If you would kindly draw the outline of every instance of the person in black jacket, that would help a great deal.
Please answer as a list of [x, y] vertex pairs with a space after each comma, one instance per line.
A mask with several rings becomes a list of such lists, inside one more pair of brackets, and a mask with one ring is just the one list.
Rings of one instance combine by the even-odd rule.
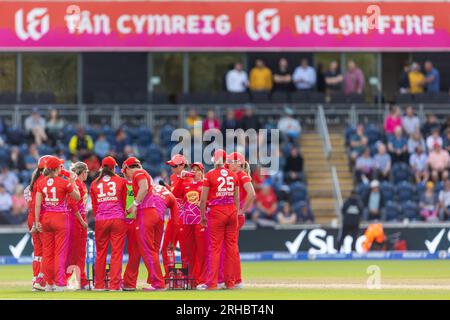
[[288, 185], [296, 181], [300, 181], [301, 179], [301, 174], [303, 171], [303, 158], [301, 154], [300, 153], [298, 148], [294, 146], [290, 151], [290, 154], [287, 156], [285, 166], [283, 172], [284, 170], [285, 181]]
[[370, 184], [371, 191], [365, 196], [363, 201], [364, 205], [364, 216], [365, 220], [369, 221], [374, 220], [383, 220], [383, 210], [385, 206], [385, 201], [382, 193], [380, 190], [380, 184], [378, 180], [373, 180]]
[[337, 250], [340, 251], [345, 239], [348, 235], [352, 237], [352, 246], [351, 244], [352, 251], [354, 251], [359, 229], [359, 225], [360, 221], [363, 211], [363, 206], [357, 192], [353, 190], [350, 195], [348, 199], [344, 203], [342, 209], [342, 220], [340, 232], [339, 231]]

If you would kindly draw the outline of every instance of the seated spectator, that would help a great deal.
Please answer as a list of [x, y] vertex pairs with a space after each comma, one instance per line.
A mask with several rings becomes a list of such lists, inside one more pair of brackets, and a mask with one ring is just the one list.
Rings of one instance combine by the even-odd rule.
[[412, 169], [413, 175], [414, 173], [416, 183], [424, 182], [428, 181], [429, 176], [427, 162], [428, 164], [428, 158], [425, 152], [424, 153], [424, 148], [420, 146], [417, 146], [414, 153], [410, 156], [409, 163]]
[[302, 207], [301, 205], [300, 211], [298, 214], [297, 219], [298, 223], [313, 223], [314, 221], [314, 217], [310, 208], [309, 205], [303, 205]]
[[236, 130], [238, 126], [238, 124], [237, 120], [235, 116], [235, 113], [233, 109], [228, 109], [225, 116], [224, 120], [222, 122], [221, 130], [223, 135], [225, 135], [227, 129]]
[[260, 190], [257, 191], [256, 196], [255, 206], [255, 210], [253, 214], [253, 221], [264, 220], [269, 220], [274, 221], [276, 217], [277, 209], [277, 198], [275, 193], [271, 185], [267, 183], [263, 183]]
[[313, 67], [309, 66], [308, 59], [302, 58], [298, 67], [294, 71], [292, 76], [292, 80], [297, 90], [309, 91], [313, 89], [316, 84], [317, 77], [316, 72]]
[[247, 74], [243, 69], [242, 63], [238, 62], [236, 62], [233, 69], [228, 71], [226, 75], [226, 88], [228, 92], [235, 93], [239, 93], [244, 92], [247, 90], [248, 84], [248, 79]]
[[445, 122], [440, 126], [440, 133], [442, 134], [446, 134], [444, 133], [448, 130], [446, 129], [450, 129], [450, 116], [448, 116], [445, 118]]
[[238, 124], [238, 128], [240, 128], [244, 130], [245, 131], [249, 129], [254, 129], [257, 131], [262, 128], [260, 122], [254, 112], [253, 108], [250, 106], [246, 106], [245, 109], [244, 114], [239, 123]]
[[293, 86], [292, 85], [292, 78], [290, 73], [289, 72], [288, 67], [288, 63], [287, 59], [283, 58], [279, 59], [278, 68], [274, 73], [273, 76], [274, 87], [273, 88], [274, 91], [287, 92], [292, 91]]
[[293, 182], [302, 180], [301, 179], [301, 172], [303, 172], [303, 158], [300, 153], [298, 147], [294, 147], [290, 149], [290, 154], [287, 156], [286, 161], [284, 168], [284, 180], [286, 184], [290, 184]]
[[208, 110], [207, 112], [207, 116], [203, 121], [203, 131], [205, 132], [208, 130], [219, 130], [220, 128], [220, 123], [215, 114], [214, 110]]
[[89, 154], [87, 158], [84, 161], [86, 164], [88, 168], [88, 182], [90, 183], [96, 177], [98, 172], [99, 172], [101, 165], [99, 160], [97, 156], [93, 153], [91, 154]]
[[270, 69], [266, 67], [262, 59], [256, 59], [255, 63], [255, 67], [251, 69], [250, 74], [250, 82], [249, 86], [251, 91], [258, 92], [271, 92], [273, 84], [272, 73]]
[[412, 106], [408, 106], [406, 109], [406, 115], [402, 118], [401, 122], [403, 127], [404, 132], [409, 136], [413, 135], [413, 134], [419, 130], [420, 130], [420, 122], [419, 118], [416, 114], [415, 116], [414, 110]]
[[434, 183], [429, 181], [426, 185], [426, 191], [421, 195], [419, 203], [420, 209], [420, 214], [423, 219], [428, 222], [433, 222], [438, 220], [438, 198], [434, 191]]
[[364, 215], [367, 221], [376, 220], [382, 220], [382, 211], [385, 207], [385, 203], [383, 195], [380, 191], [379, 187], [380, 187], [379, 181], [373, 180], [370, 184], [371, 191], [366, 195], [363, 201], [364, 202], [365, 210]]
[[2, 184], [8, 193], [12, 194], [14, 191], [19, 181], [17, 174], [9, 169], [7, 166], [3, 166], [1, 170], [0, 177], [0, 184]]
[[353, 60], [349, 60], [347, 66], [347, 70], [344, 76], [344, 93], [348, 95], [351, 94], [363, 94], [365, 87], [365, 80], [364, 75], [361, 69], [357, 67]]
[[48, 135], [49, 141], [50, 142], [52, 146], [56, 146], [58, 142], [60, 142], [63, 138], [63, 129], [65, 125], [65, 121], [60, 118], [59, 117], [58, 111], [55, 109], [51, 109], [50, 112], [50, 118], [46, 124], [46, 131]]
[[416, 131], [414, 134], [409, 137], [407, 145], [408, 145], [408, 152], [409, 154], [413, 154], [415, 151], [417, 147], [421, 147], [422, 150], [426, 150], [426, 147], [425, 142], [421, 135], [420, 131]]
[[364, 127], [362, 124], [359, 124], [356, 129], [356, 133], [351, 136], [350, 139], [350, 156], [351, 160], [353, 163], [355, 162], [357, 157], [359, 157], [362, 153], [367, 147], [368, 145], [368, 138], [365, 136]]
[[388, 149], [391, 155], [392, 161], [393, 163], [400, 162], [407, 162], [409, 158], [409, 156], [407, 146], [407, 141], [403, 134], [402, 135], [402, 130], [401, 126], [397, 126], [394, 132], [394, 135], [389, 138], [391, 139], [388, 139]]
[[375, 176], [377, 180], [382, 180], [380, 181], [388, 180], [390, 175], [391, 167], [391, 159], [390, 155], [386, 152], [386, 146], [382, 143], [378, 143], [377, 149], [378, 151], [376, 155], [375, 153], [374, 160], [374, 164]]
[[28, 135], [32, 136], [34, 140], [34, 141], [38, 146], [42, 144], [43, 142], [47, 141], [47, 136], [45, 132], [45, 128], [46, 124], [45, 119], [40, 115], [39, 110], [38, 108], [33, 108], [30, 116], [25, 119], [25, 129]]
[[67, 171], [70, 171], [73, 164], [80, 161], [77, 156], [72, 154], [66, 162], [65, 160], [64, 167]]
[[396, 128], [398, 127], [402, 127], [401, 111], [400, 107], [396, 106], [393, 106], [390, 111], [390, 114], [386, 117], [384, 125], [384, 130], [387, 135], [393, 135]]
[[439, 128], [440, 126], [435, 115], [433, 114], [427, 114], [426, 116], [426, 120], [421, 129], [421, 132], [424, 137], [428, 137], [432, 132], [434, 128]]
[[433, 128], [432, 133], [431, 135], [427, 137], [426, 141], [426, 145], [429, 153], [432, 149], [435, 144], [439, 144], [442, 148], [443, 146], [443, 140], [441, 136], [440, 137], [440, 132], [439, 128], [435, 127], [437, 128]]
[[10, 224], [11, 222], [12, 197], [11, 196], [7, 191], [4, 184], [0, 183], [0, 224]]
[[28, 205], [24, 197], [23, 193], [24, 189], [22, 185], [17, 185], [14, 193], [12, 197], [12, 212], [11, 210], [12, 219], [16, 225], [24, 222], [27, 218], [28, 212]]
[[440, 78], [439, 71], [435, 68], [434, 67], [431, 61], [426, 61], [424, 65], [425, 75], [425, 85], [427, 93], [439, 93], [440, 91]]
[[267, 181], [268, 177], [264, 175], [262, 175], [260, 166], [256, 166], [255, 170], [252, 170], [251, 175], [252, 181], [255, 191], [257, 191], [261, 189], [263, 183], [264, 183]]
[[410, 89], [409, 76], [410, 69], [410, 65], [409, 62], [405, 62], [403, 66], [403, 69], [400, 75], [398, 85], [400, 94], [405, 94], [409, 93]]
[[445, 149], [446, 150], [450, 153], [450, 128], [445, 131], [445, 135], [443, 141], [443, 146]]
[[297, 220], [297, 216], [295, 212], [291, 209], [289, 202], [283, 202], [279, 205], [281, 205], [281, 209], [277, 214], [277, 222], [281, 225], [291, 225], [296, 224]]
[[366, 182], [371, 179], [374, 172], [374, 161], [370, 154], [370, 149], [368, 148], [367, 147], [361, 156], [357, 158], [355, 166], [355, 171], [356, 177], [358, 182]]
[[129, 144], [129, 140], [125, 130], [121, 129], [116, 130], [115, 137], [115, 139], [112, 146], [113, 152], [116, 158], [121, 159], [125, 158], [124, 157], [124, 148]]
[[442, 149], [440, 145], [436, 143], [433, 149], [429, 154], [428, 159], [428, 165], [430, 169], [431, 173], [432, 180], [436, 183], [440, 180], [446, 180], [448, 177], [448, 170], [450, 158], [449, 153], [445, 150]]
[[194, 133], [197, 133], [197, 130], [201, 132], [202, 124], [202, 119], [197, 113], [196, 109], [192, 108], [188, 111], [188, 114], [185, 121], [185, 128], [189, 130], [192, 137], [194, 137]]
[[326, 95], [327, 94], [328, 95], [341, 92], [342, 90], [342, 84], [344, 79], [338, 68], [338, 62], [333, 60], [330, 64], [329, 67], [328, 71], [325, 72]]
[[450, 179], [449, 181], [448, 179], [444, 181], [444, 186], [443, 191], [442, 189], [439, 193], [438, 199], [439, 197], [440, 218], [445, 221], [450, 220]]
[[93, 151], [94, 145], [93, 141], [91, 137], [85, 133], [85, 131], [82, 127], [78, 127], [77, 134], [72, 137], [69, 142], [69, 152], [72, 154], [76, 154], [80, 159], [84, 159], [88, 156], [91, 151]]
[[107, 156], [110, 152], [111, 150], [111, 146], [109, 142], [104, 134], [100, 134], [97, 139], [94, 145], [94, 151], [97, 156], [102, 159]]
[[299, 121], [293, 117], [294, 111], [290, 108], [286, 108], [284, 109], [285, 113], [285, 116], [281, 118], [280, 119], [278, 123], [278, 128], [282, 134], [286, 136], [290, 141], [294, 141], [299, 139], [301, 131], [301, 126]]
[[24, 158], [21, 154], [18, 146], [13, 146], [10, 152], [10, 156], [8, 160], [7, 165], [11, 170], [16, 171], [21, 171], [26, 169], [25, 164]]
[[411, 65], [411, 70], [408, 75], [409, 82], [410, 86], [410, 93], [413, 94], [420, 94], [424, 92], [424, 88], [426, 84], [424, 75], [423, 74], [420, 70], [420, 66], [418, 63], [414, 62]]
[[35, 144], [30, 144], [29, 148], [28, 149], [28, 153], [25, 157], [25, 161], [26, 169], [29, 170], [33, 170], [36, 168], [38, 161], [40, 157], [38, 150]]

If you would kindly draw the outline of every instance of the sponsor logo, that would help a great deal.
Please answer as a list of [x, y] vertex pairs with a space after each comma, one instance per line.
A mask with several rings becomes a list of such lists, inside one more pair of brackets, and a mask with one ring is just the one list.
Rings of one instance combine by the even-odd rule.
[[262, 10], [256, 14], [256, 19], [254, 10], [248, 10], [245, 16], [246, 30], [248, 37], [255, 41], [262, 40], [267, 41], [271, 40], [274, 36], [278, 34], [280, 30], [280, 17], [278, 14], [278, 9], [272, 8], [268, 8]]
[[222, 176], [228, 176], [228, 171], [223, 169], [220, 171], [220, 172]]
[[109, 176], [104, 176], [103, 179], [103, 181], [107, 182], [111, 180], [111, 177]]
[[54, 181], [53, 178], [51, 178], [47, 180], [47, 186], [49, 186], [53, 185]]
[[199, 193], [196, 191], [190, 191], [186, 193], [186, 197], [188, 202], [192, 204], [197, 204], [200, 200]]
[[22, 40], [26, 40], [31, 39], [36, 41], [42, 38], [45, 34], [49, 32], [50, 24], [50, 19], [47, 8], [34, 8], [25, 15], [23, 9], [18, 10], [15, 15], [15, 27], [16, 35]]

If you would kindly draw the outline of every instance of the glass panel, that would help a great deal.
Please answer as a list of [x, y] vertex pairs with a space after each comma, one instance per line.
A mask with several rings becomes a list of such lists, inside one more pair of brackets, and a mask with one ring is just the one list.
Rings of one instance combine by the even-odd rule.
[[332, 61], [337, 61], [340, 67], [340, 61], [341, 53], [328, 52], [326, 53], [318, 53], [314, 54], [314, 67], [317, 69], [318, 64], [322, 64], [323, 70], [324, 72], [328, 70], [329, 66]]
[[216, 92], [224, 90], [224, 81], [226, 72], [233, 67], [233, 64], [238, 61], [244, 63], [243, 54], [241, 53], [191, 53], [189, 56], [189, 78], [190, 92]]
[[371, 77], [377, 77], [377, 53], [345, 53], [345, 58], [346, 64], [341, 68], [345, 71], [347, 67], [347, 61], [352, 60], [354, 61], [357, 67], [361, 69], [365, 77], [365, 91], [366, 101], [373, 102], [374, 96], [377, 92], [376, 87], [372, 86], [369, 81]]
[[76, 103], [77, 83], [77, 54], [31, 54], [23, 54], [23, 93], [39, 93], [48, 92], [54, 94], [56, 103]]
[[7, 92], [12, 93], [16, 93], [16, 54], [0, 54], [0, 93]]
[[151, 80], [153, 84], [153, 91], [157, 93], [164, 93], [170, 95], [177, 94], [182, 92], [183, 82], [182, 57], [182, 53], [157, 53], [153, 55], [153, 75]]

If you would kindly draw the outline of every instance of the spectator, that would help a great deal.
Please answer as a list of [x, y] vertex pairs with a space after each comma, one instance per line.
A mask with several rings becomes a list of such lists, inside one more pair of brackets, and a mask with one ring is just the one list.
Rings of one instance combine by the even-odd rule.
[[46, 130], [48, 135], [49, 141], [50, 142], [52, 146], [56, 146], [58, 142], [62, 141], [63, 135], [63, 131], [65, 124], [64, 120], [60, 119], [59, 116], [58, 111], [55, 109], [51, 109], [50, 112], [50, 118], [46, 124]]
[[396, 106], [393, 106], [390, 111], [390, 114], [386, 117], [384, 125], [384, 130], [387, 135], [393, 135], [395, 130], [398, 126], [402, 127], [401, 111], [400, 107]]
[[207, 112], [207, 116], [203, 121], [203, 131], [205, 132], [208, 130], [219, 130], [220, 128], [220, 123], [215, 114], [214, 110], [208, 110]]
[[74, 155], [70, 155], [70, 157], [68, 161], [65, 161], [64, 166], [64, 168], [68, 171], [70, 171], [73, 164], [76, 164], [74, 163], [79, 162], [79, 160], [77, 156], [77, 155], [72, 154]]
[[446, 134], [444, 133], [448, 130], [446, 129], [450, 129], [450, 116], [447, 116], [444, 123], [442, 123], [441, 127], [440, 125], [440, 130], [441, 134]]
[[6, 166], [5, 166], [1, 169], [0, 178], [0, 184], [2, 184], [8, 193], [12, 194], [14, 191], [16, 187], [19, 182], [17, 175]]
[[361, 182], [361, 181], [366, 183], [366, 182], [372, 178], [373, 173], [375, 164], [373, 159], [370, 154], [370, 149], [366, 148], [361, 156], [358, 157], [356, 161], [355, 170], [357, 181]]
[[423, 147], [419, 145], [415, 148], [415, 152], [410, 156], [409, 163], [412, 169], [413, 175], [414, 173], [416, 183], [425, 182], [428, 180], [429, 176], [427, 164], [428, 162], [428, 158], [425, 152]]
[[273, 77], [274, 87], [274, 91], [288, 92], [292, 90], [292, 78], [290, 73], [289, 72], [288, 67], [288, 63], [287, 59], [283, 58], [282, 57], [279, 61], [278, 66], [278, 70], [274, 73]]
[[72, 154], [77, 154], [79, 158], [83, 159], [84, 158], [93, 150], [94, 146], [94, 145], [93, 141], [91, 137], [85, 133], [85, 131], [82, 127], [78, 127], [77, 134], [72, 137], [69, 142], [69, 152]]
[[434, 183], [429, 181], [426, 185], [426, 191], [421, 195], [419, 203], [420, 209], [420, 214], [423, 219], [428, 222], [434, 222], [438, 220], [438, 197], [434, 191]]
[[420, 130], [420, 121], [418, 117], [414, 114], [414, 110], [412, 106], [408, 106], [406, 109], [406, 115], [402, 118], [401, 123], [403, 127], [405, 133], [409, 136], [413, 135], [416, 131]]
[[356, 250], [356, 242], [359, 230], [360, 219], [363, 212], [363, 205], [359, 197], [357, 191], [353, 190], [350, 195], [348, 199], [344, 203], [342, 209], [342, 222], [337, 243], [337, 250], [340, 251], [347, 235], [351, 236], [353, 240], [352, 245], [352, 251]]
[[367, 195], [364, 200], [365, 210], [364, 214], [367, 221], [376, 220], [382, 220], [382, 211], [385, 207], [385, 203], [383, 195], [380, 191], [379, 186], [380, 186], [379, 181], [373, 180], [370, 184], [371, 191]]
[[325, 74], [323, 70], [323, 65], [322, 63], [318, 63], [316, 68], [317, 72], [317, 91], [323, 93], [325, 92], [326, 85], [325, 80]]
[[410, 86], [410, 93], [413, 94], [419, 94], [424, 92], [425, 80], [424, 74], [420, 71], [420, 67], [418, 63], [414, 62], [413, 62], [411, 66], [411, 70], [408, 75], [409, 82]]
[[316, 72], [313, 67], [309, 66], [308, 59], [302, 58], [298, 67], [294, 71], [292, 78], [293, 82], [298, 90], [309, 91], [313, 89], [316, 84]]
[[201, 134], [202, 123], [202, 119], [199, 115], [198, 117], [197, 111], [193, 108], [192, 108], [188, 111], [188, 115], [186, 118], [185, 123], [186, 127], [190, 132], [192, 137], [194, 137], [194, 133], [197, 133], [198, 130]]
[[420, 146], [422, 150], [426, 150], [426, 147], [425, 142], [420, 133], [420, 131], [416, 131], [414, 134], [409, 137], [408, 142], [408, 153], [410, 154], [414, 153], [417, 147]]
[[400, 75], [398, 84], [399, 86], [399, 90], [400, 94], [404, 94], [409, 93], [410, 88], [409, 77], [410, 67], [409, 62], [405, 62], [403, 68], [403, 69]]
[[97, 156], [93, 153], [90, 153], [84, 161], [86, 164], [88, 168], [88, 179], [89, 183], [96, 177], [98, 172], [100, 169], [101, 165], [99, 160]]
[[246, 91], [248, 86], [248, 79], [247, 74], [243, 69], [243, 67], [241, 63], [238, 62], [234, 64], [234, 69], [231, 70], [227, 72], [226, 77], [226, 88], [228, 92], [235, 93], [241, 93]]
[[115, 139], [113, 143], [113, 147], [114, 155], [119, 159], [123, 159], [124, 157], [124, 151], [125, 147], [129, 144], [129, 140], [125, 130], [120, 128], [116, 131], [115, 135]]
[[342, 84], [344, 79], [338, 68], [338, 64], [337, 61], [332, 61], [330, 64], [329, 69], [325, 74], [326, 93], [331, 94], [341, 92], [342, 88]]
[[436, 184], [439, 180], [446, 180], [448, 177], [448, 172], [447, 170], [449, 166], [450, 157], [448, 152], [442, 149], [440, 145], [436, 143], [433, 149], [429, 154], [428, 159], [428, 163], [431, 173], [431, 177]]
[[30, 116], [26, 118], [25, 123], [25, 129], [28, 135], [33, 136], [34, 140], [34, 141], [38, 146], [40, 145], [47, 140], [47, 136], [45, 132], [45, 128], [46, 124], [45, 119], [41, 117], [40, 113], [38, 108], [33, 108]]
[[102, 159], [107, 156], [110, 152], [111, 150], [111, 146], [108, 140], [107, 139], [105, 134], [100, 134], [97, 139], [94, 145], [94, 151], [97, 156]]
[[434, 114], [427, 114], [426, 116], [426, 120], [421, 129], [421, 132], [424, 137], [428, 137], [432, 132], [434, 128], [438, 128], [440, 127], [436, 117]]
[[293, 210], [292, 210], [290, 205], [289, 202], [283, 202], [279, 205], [281, 206], [281, 210], [277, 213], [277, 222], [281, 225], [291, 225], [296, 224], [297, 220], [297, 216]]
[[13, 146], [10, 152], [10, 156], [8, 160], [7, 165], [11, 170], [18, 171], [26, 170], [24, 158], [21, 154], [18, 146]]
[[298, 140], [300, 136], [301, 130], [300, 122], [296, 119], [293, 117], [294, 113], [294, 111], [290, 108], [285, 108], [285, 116], [280, 119], [278, 123], [278, 128], [282, 134], [292, 141]]
[[261, 168], [260, 166], [256, 166], [255, 170], [252, 170], [251, 175], [252, 181], [255, 191], [257, 191], [261, 189], [262, 188], [262, 184], [266, 182], [267, 180], [267, 176], [262, 175], [261, 172]]
[[409, 158], [409, 156], [407, 146], [407, 141], [402, 132], [402, 128], [401, 126], [397, 126], [394, 132], [394, 135], [389, 138], [388, 141], [388, 149], [391, 155], [392, 161], [393, 163], [400, 162], [407, 162]]
[[431, 61], [426, 61], [424, 65], [425, 75], [425, 83], [426, 89], [428, 93], [439, 93], [440, 91], [440, 76], [438, 71], [433, 65]]
[[365, 136], [364, 127], [361, 123], [356, 128], [356, 133], [351, 136], [350, 139], [350, 157], [352, 162], [355, 162], [357, 157], [359, 157], [366, 148], [367, 148], [368, 144], [368, 138]]
[[306, 202], [305, 204], [300, 206], [300, 210], [298, 213], [297, 219], [298, 223], [313, 223], [314, 221], [314, 217], [310, 208], [308, 204]]
[[375, 175], [376, 179], [384, 181], [389, 179], [391, 168], [391, 159], [390, 155], [386, 152], [386, 146], [382, 143], [378, 143], [377, 147], [378, 151], [376, 155], [374, 157], [374, 163]]
[[5, 186], [4, 184], [0, 183], [0, 224], [8, 224], [10, 223], [10, 219], [11, 213], [10, 213], [12, 206], [12, 198], [10, 194], [6, 191]]
[[363, 94], [365, 86], [365, 80], [363, 72], [358, 68], [353, 60], [349, 60], [347, 65], [348, 65], [347, 71], [344, 75], [344, 93], [348, 95], [351, 94]]
[[245, 131], [249, 129], [253, 129], [257, 131], [261, 128], [261, 125], [251, 106], [246, 106], [244, 115], [241, 120], [239, 126], [241, 128]]
[[24, 197], [23, 193], [24, 189], [22, 185], [17, 185], [13, 196], [12, 197], [12, 209], [11, 213], [12, 217], [12, 220], [17, 224], [23, 223], [27, 217], [28, 204], [27, 203]]
[[226, 113], [225, 119], [223, 120], [221, 130], [223, 135], [225, 136], [226, 132], [227, 129], [236, 130], [238, 125], [238, 123], [236, 119], [234, 110], [232, 109], [228, 109]]
[[444, 181], [444, 188], [439, 193], [438, 200], [439, 198], [440, 218], [445, 221], [450, 220], [450, 179], [449, 181], [448, 179]]
[[443, 145], [446, 151], [447, 150], [450, 154], [450, 128], [445, 131], [445, 135], [443, 141]]
[[286, 158], [286, 162], [284, 168], [284, 181], [288, 184], [290, 184], [295, 181], [300, 181], [301, 179], [301, 174], [303, 171], [303, 158], [300, 153], [298, 148], [296, 147], [292, 147], [294, 148], [291, 148], [289, 156]]
[[440, 135], [440, 131], [438, 127], [432, 129], [432, 134], [427, 138], [426, 143], [427, 148], [429, 152], [432, 150], [435, 144], [439, 144], [442, 148], [443, 146], [443, 140], [441, 136]]
[[255, 205], [256, 206], [253, 218], [254, 221], [264, 220], [268, 220], [272, 221], [276, 219], [277, 205], [277, 198], [275, 193], [270, 184], [266, 183], [261, 185], [261, 190], [257, 191]]
[[258, 92], [268, 92], [272, 90], [273, 83], [271, 70], [265, 66], [264, 61], [258, 58], [255, 62], [255, 67], [251, 69], [250, 74], [250, 90]]
[[28, 153], [25, 157], [25, 161], [26, 169], [29, 170], [33, 170], [36, 168], [38, 160], [39, 160], [40, 156], [37, 148], [35, 144], [30, 144], [29, 148], [28, 149]]

